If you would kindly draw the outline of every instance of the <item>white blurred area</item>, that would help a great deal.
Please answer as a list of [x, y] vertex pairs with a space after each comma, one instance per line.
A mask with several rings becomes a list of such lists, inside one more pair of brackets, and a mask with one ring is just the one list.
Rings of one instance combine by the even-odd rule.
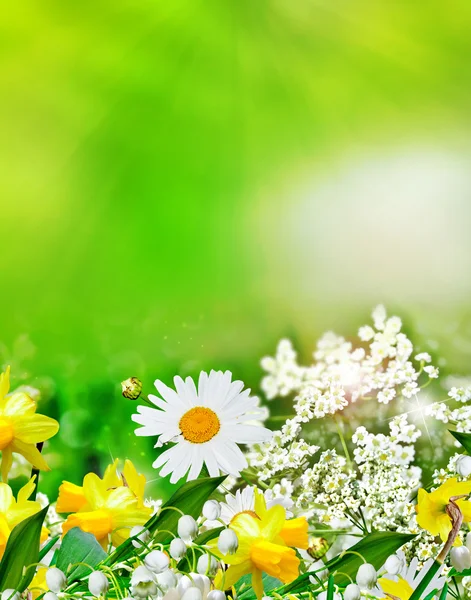
[[366, 308], [373, 302], [444, 304], [466, 302], [471, 293], [471, 156], [438, 148], [408, 147], [387, 152], [383, 150], [372, 155], [355, 156], [321, 170], [318, 165], [314, 175], [304, 175], [296, 181], [285, 182], [277, 189], [265, 190], [254, 216], [258, 239], [264, 242], [258, 247], [262, 282], [275, 286], [278, 297], [297, 295], [298, 303], [314, 298], [317, 304], [363, 304]]

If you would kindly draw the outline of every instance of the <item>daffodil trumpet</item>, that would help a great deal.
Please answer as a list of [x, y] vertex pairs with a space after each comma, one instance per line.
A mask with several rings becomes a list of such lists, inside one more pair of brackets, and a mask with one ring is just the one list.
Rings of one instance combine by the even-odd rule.
[[442, 566], [451, 548], [454, 545], [463, 522], [464, 517], [458, 502], [469, 495], [467, 493], [455, 496], [451, 496], [445, 508], [446, 515], [450, 518], [451, 528], [449, 532], [448, 537], [442, 549], [417, 587], [410, 596], [409, 600], [419, 600], [426, 589], [429, 583]]

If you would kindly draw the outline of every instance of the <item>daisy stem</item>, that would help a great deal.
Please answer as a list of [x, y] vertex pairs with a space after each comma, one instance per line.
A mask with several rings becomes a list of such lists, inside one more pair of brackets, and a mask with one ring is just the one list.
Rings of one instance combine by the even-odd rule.
[[[39, 469], [33, 467], [31, 474], [31, 478], [35, 476], [35, 483], [34, 481], [35, 486], [31, 496], [30, 499], [35, 502], [37, 493], [39, 481]], [[38, 442], [37, 447], [38, 451], [41, 453], [43, 448], [44, 442]]]

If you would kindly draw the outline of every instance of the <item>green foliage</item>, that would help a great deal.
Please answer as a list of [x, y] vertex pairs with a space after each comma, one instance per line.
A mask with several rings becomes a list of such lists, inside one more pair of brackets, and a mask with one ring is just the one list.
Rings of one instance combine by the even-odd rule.
[[[325, 566], [334, 577], [335, 584], [342, 586], [346, 586], [350, 581], [349, 577], [354, 580], [359, 567], [363, 564], [362, 556], [369, 563], [371, 563], [377, 570], [383, 565], [388, 557], [393, 554], [402, 546], [414, 538], [414, 535], [391, 532], [373, 532], [368, 535], [346, 551], [327, 562]], [[306, 591], [310, 586], [309, 577], [311, 573], [304, 573], [294, 581], [276, 590], [276, 592], [282, 595], [289, 593], [293, 593]]]
[[[79, 528], [75, 527], [66, 534], [62, 542], [61, 547], [57, 555], [56, 566], [67, 574], [69, 582], [81, 578], [92, 570], [97, 565], [108, 556], [92, 534], [84, 532]], [[68, 572], [70, 566], [80, 562], [85, 564], [74, 567]]]
[[471, 434], [469, 433], [465, 433], [456, 431], [448, 430], [463, 447], [466, 451], [467, 453], [471, 455]]
[[43, 522], [49, 507], [45, 508], [16, 525], [9, 537], [3, 558], [0, 564], [0, 591], [7, 589], [16, 589], [23, 592], [34, 577], [35, 567], [29, 567], [38, 563], [41, 532]]

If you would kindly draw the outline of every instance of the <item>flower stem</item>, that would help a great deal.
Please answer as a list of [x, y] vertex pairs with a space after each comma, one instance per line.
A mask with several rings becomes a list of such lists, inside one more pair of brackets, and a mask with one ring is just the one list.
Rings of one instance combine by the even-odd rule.
[[419, 584], [413, 592], [409, 599], [410, 600], [419, 600], [422, 596], [425, 590], [437, 572], [442, 566], [442, 563], [438, 560], [434, 560], [434, 561], [423, 578], [422, 579]]
[[[33, 501], [37, 499], [36, 498], [39, 482], [39, 469], [33, 467], [31, 474], [31, 478], [35, 476], [35, 483], [34, 481], [35, 486], [31, 496], [29, 499]], [[41, 454], [44, 444], [44, 442], [38, 442], [37, 447], [38, 450]]]
[[351, 467], [352, 463], [351, 459], [343, 432], [343, 423], [339, 420], [337, 416], [334, 416], [334, 420], [337, 430], [342, 446], [349, 467]]

